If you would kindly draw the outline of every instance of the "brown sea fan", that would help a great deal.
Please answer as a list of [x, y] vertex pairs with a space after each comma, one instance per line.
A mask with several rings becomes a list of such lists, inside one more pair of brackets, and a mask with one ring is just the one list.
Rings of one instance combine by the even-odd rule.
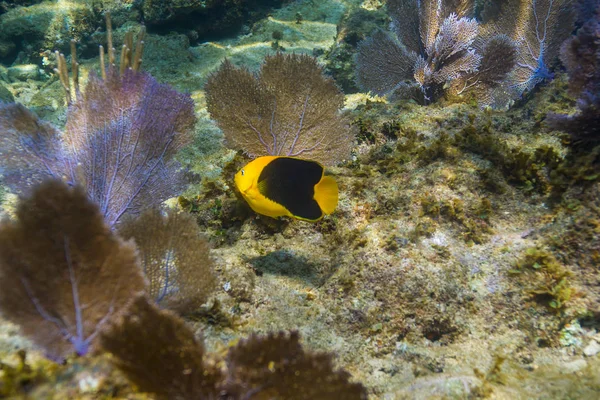
[[217, 387], [222, 378], [220, 371], [204, 361], [206, 350], [201, 339], [197, 339], [185, 323], [173, 313], [166, 310], [161, 310], [144, 296], [140, 296], [132, 303], [128, 313], [121, 318], [108, 330], [102, 336], [101, 342], [104, 349], [113, 355], [114, 362], [141, 391], [154, 393], [159, 399], [183, 400], [218, 399]]
[[127, 313], [102, 335], [102, 347], [112, 354], [115, 363], [141, 391], [154, 393], [159, 399], [195, 400], [225, 399], [230, 400], [260, 400], [275, 399], [298, 400], [367, 400], [366, 388], [361, 384], [350, 382], [350, 374], [343, 370], [334, 368], [331, 354], [305, 351], [300, 344], [298, 332], [282, 332], [259, 336], [254, 334], [230, 348], [224, 361], [219, 354], [207, 354], [202, 340], [196, 337], [181, 319], [169, 311], [161, 310], [144, 296], [138, 296]]
[[119, 314], [135, 294], [144, 290], [145, 282], [138, 264], [134, 244], [124, 242], [114, 235], [105, 224], [97, 206], [90, 201], [81, 188], [71, 188], [59, 181], [48, 181], [35, 188], [31, 197], [20, 200], [16, 213], [17, 220], [13, 222], [4, 221], [0, 227], [0, 311], [4, 317], [20, 326], [24, 335], [43, 348], [50, 357], [58, 360], [73, 352], [82, 355], [94, 347], [98, 335], [110, 319]]
[[286, 55], [278, 54], [266, 57], [259, 72], [255, 75], [245, 69], [237, 68], [228, 60], [224, 61], [219, 70], [210, 77], [205, 87], [208, 112], [223, 131], [227, 145], [233, 149], [242, 151], [252, 157], [271, 155], [297, 156], [321, 162], [325, 165], [334, 165], [348, 158], [354, 140], [347, 119], [340, 113], [345, 97], [332, 80], [326, 77], [314, 57], [296, 54]]

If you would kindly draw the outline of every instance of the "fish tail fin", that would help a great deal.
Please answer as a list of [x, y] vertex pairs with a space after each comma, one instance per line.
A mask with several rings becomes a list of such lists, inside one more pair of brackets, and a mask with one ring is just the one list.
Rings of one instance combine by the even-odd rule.
[[336, 209], [338, 202], [338, 187], [336, 182], [334, 178], [328, 176], [324, 176], [321, 180], [315, 187], [314, 198], [320, 207], [324, 214], [331, 214]]

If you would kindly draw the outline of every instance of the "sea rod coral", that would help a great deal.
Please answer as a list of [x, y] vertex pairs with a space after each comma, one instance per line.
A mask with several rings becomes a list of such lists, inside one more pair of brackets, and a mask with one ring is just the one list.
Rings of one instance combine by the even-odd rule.
[[341, 115], [340, 110], [344, 102], [344, 95], [330, 78], [325, 77], [315, 58], [305, 55], [285, 55], [278, 53], [266, 58], [258, 74], [254, 75], [249, 70], [237, 68], [228, 60], [224, 61], [218, 71], [211, 75], [205, 87], [208, 112], [223, 131], [227, 145], [236, 150], [241, 150], [252, 157], [269, 155], [296, 156], [318, 161], [325, 165], [334, 165], [349, 157], [353, 140], [348, 121]]
[[416, 85], [422, 92], [426, 102], [435, 101], [447, 92], [453, 95], [462, 95], [470, 91], [475, 93], [482, 102], [491, 103], [492, 89], [499, 85], [513, 67], [516, 57], [514, 44], [506, 36], [498, 34], [484, 38], [480, 33], [480, 26], [473, 16], [473, 1], [401, 0], [392, 0], [387, 3], [387, 9], [392, 19], [392, 29], [395, 35], [380, 30], [359, 45], [357, 60], [357, 77], [359, 86], [364, 90], [368, 90], [381, 95], [395, 92], [401, 96], [407, 94]]

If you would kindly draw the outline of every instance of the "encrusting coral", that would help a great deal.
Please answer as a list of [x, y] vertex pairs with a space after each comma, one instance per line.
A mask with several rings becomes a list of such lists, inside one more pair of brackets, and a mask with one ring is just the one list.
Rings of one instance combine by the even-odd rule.
[[266, 58], [259, 73], [255, 75], [243, 68], [237, 68], [228, 60], [224, 61], [218, 71], [210, 76], [205, 87], [208, 111], [224, 133], [226, 144], [233, 149], [243, 151], [251, 157], [267, 155], [298, 156], [320, 162], [325, 165], [334, 165], [348, 158], [353, 142], [353, 136], [349, 128], [349, 123], [340, 111], [344, 102], [344, 96], [331, 79], [326, 77], [315, 58], [305, 55], [277, 53]]
[[132, 243], [126, 243], [113, 234], [105, 223], [97, 205], [91, 202], [81, 188], [71, 188], [59, 181], [48, 181], [35, 188], [31, 196], [21, 200], [16, 211], [16, 221], [3, 223], [0, 227], [0, 310], [3, 316], [19, 325], [24, 335], [43, 348], [49, 357], [59, 361], [71, 353], [86, 354], [95, 346], [99, 333], [114, 316], [120, 313], [135, 294], [144, 290], [145, 282], [138, 264], [135, 248]]

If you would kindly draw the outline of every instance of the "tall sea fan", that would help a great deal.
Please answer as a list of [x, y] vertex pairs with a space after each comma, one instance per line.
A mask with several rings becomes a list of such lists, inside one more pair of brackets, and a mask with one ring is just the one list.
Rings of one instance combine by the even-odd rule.
[[73, 180], [85, 186], [90, 198], [98, 204], [109, 226], [113, 226], [126, 212], [136, 214], [144, 209], [158, 205], [165, 200], [178, 194], [182, 188], [183, 182], [178, 163], [174, 159], [174, 155], [191, 140], [190, 132], [196, 121], [191, 98], [187, 95], [179, 93], [166, 85], [160, 84], [149, 74], [127, 70], [121, 77], [113, 70], [105, 80], [93, 76], [89, 81], [82, 99], [72, 104], [68, 113], [65, 136], [68, 158], [77, 161], [75, 170], [70, 171]]
[[44, 350], [48, 356], [55, 360], [61, 360], [73, 353], [84, 355], [94, 348], [100, 331], [105, 328], [110, 320], [123, 311], [126, 305], [136, 294], [144, 291], [145, 282], [139, 266], [134, 245], [119, 238], [106, 226], [96, 204], [91, 203], [80, 187], [71, 188], [58, 180], [50, 180], [34, 187], [30, 196], [24, 196], [18, 204], [15, 221], [3, 221], [0, 225], [0, 312], [3, 317], [19, 325], [23, 334]]

